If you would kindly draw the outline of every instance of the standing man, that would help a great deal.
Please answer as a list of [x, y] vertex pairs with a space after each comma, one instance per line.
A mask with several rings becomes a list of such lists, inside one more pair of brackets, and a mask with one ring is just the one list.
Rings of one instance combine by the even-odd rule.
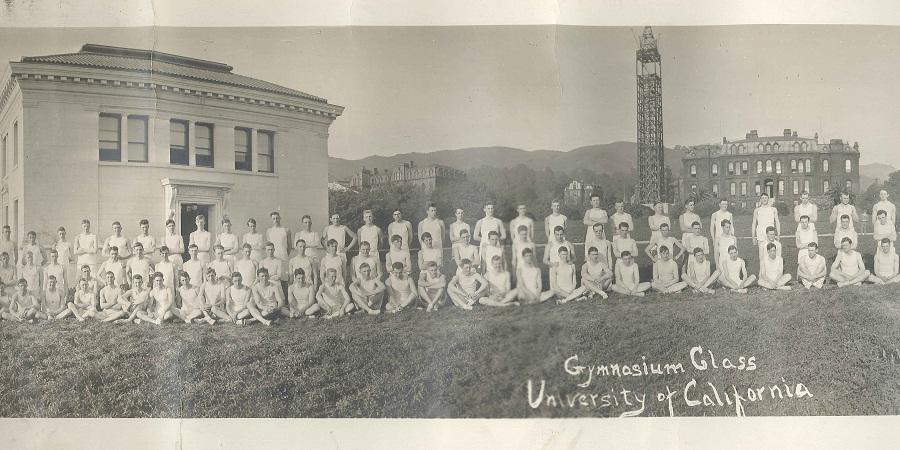
[[504, 243], [507, 237], [505, 228], [502, 221], [498, 218], [494, 217], [494, 206], [491, 202], [485, 205], [484, 210], [485, 216], [477, 221], [474, 230], [474, 240], [479, 241], [480, 247], [488, 246], [488, 236], [491, 231], [496, 231], [499, 235], [499, 240]]
[[560, 202], [557, 198], [551, 201], [551, 214], [544, 219], [544, 229], [548, 243], [552, 241], [555, 228], [561, 226], [565, 232], [567, 225], [567, 217], [559, 212], [560, 206]]
[[516, 217], [510, 221], [509, 228], [512, 239], [514, 242], [517, 240], [518, 232], [520, 226], [525, 226], [527, 239], [526, 242], [533, 242], [534, 238], [534, 220], [526, 215], [527, 211], [527, 206], [523, 203], [517, 206], [517, 217]]
[[409, 243], [414, 241], [413, 240], [414, 233], [412, 224], [408, 221], [404, 219], [401, 211], [398, 209], [393, 211], [392, 215], [393, 221], [387, 226], [387, 236], [390, 237], [396, 235], [400, 235], [402, 239], [402, 249], [409, 250]]
[[[712, 241], [715, 243], [718, 236], [722, 235], [722, 221], [726, 220], [733, 225], [733, 215], [728, 209], [729, 201], [724, 199], [719, 201], [719, 209], [712, 214], [710, 220], [710, 230]], [[717, 255], [714, 251], [714, 257]]]
[[888, 221], [892, 224], [894, 224], [896, 220], [896, 208], [894, 204], [888, 200], [889, 196], [888, 192], [883, 189], [879, 191], [879, 201], [873, 205], [871, 218], [877, 217], [877, 213], [882, 210], [886, 212]]
[[6, 252], [15, 266], [18, 259], [18, 247], [15, 242], [12, 241], [10, 237], [11, 233], [11, 227], [8, 225], [4, 225], [2, 229], [2, 238], [0, 238], [0, 253]]
[[418, 227], [418, 237], [420, 249], [424, 249], [423, 238], [423, 233], [429, 233], [432, 240], [432, 247], [439, 249], [443, 249], [443, 237], [445, 234], [445, 225], [443, 221], [437, 217], [437, 209], [434, 203], [429, 203], [426, 210], [426, 217], [419, 222]]
[[364, 242], [368, 243], [369, 249], [377, 256], [380, 248], [380, 241], [382, 238], [381, 228], [373, 223], [374, 219], [372, 209], [363, 210], [363, 225], [358, 229], [357, 234], [361, 250], [361, 244]]
[[[341, 218], [339, 214], [333, 213], [330, 218], [331, 223], [324, 228], [321, 239], [323, 248], [327, 248], [327, 242], [333, 240], [337, 243], [337, 255], [341, 256], [347, 262], [346, 254], [346, 250], [353, 247], [357, 242], [357, 235], [346, 226], [341, 223]], [[347, 235], [351, 238], [350, 243], [346, 244]]]
[[592, 192], [590, 196], [590, 202], [591, 208], [586, 210], [583, 219], [583, 224], [586, 225], [586, 232], [585, 243], [593, 234], [592, 226], [598, 223], [603, 226], [603, 236], [605, 239], [605, 227], [608, 222], [608, 216], [606, 211], [600, 208], [600, 195], [596, 192]]
[[803, 216], [808, 216], [811, 223], [815, 224], [818, 217], [818, 209], [816, 204], [810, 202], [810, 195], [808, 191], [803, 191], [801, 194], [801, 200], [799, 204], [794, 207], [794, 221], [799, 224]]
[[[770, 226], [775, 228], [776, 236], [780, 236], [780, 223], [777, 209], [769, 204], [770, 200], [769, 195], [763, 192], [760, 196], [759, 206], [754, 210], [753, 215], [751, 229], [751, 237], [755, 246], [758, 246], [760, 242], [766, 237], [766, 231]], [[759, 254], [765, 254], [762, 249]]]
[[198, 259], [205, 264], [211, 261], [210, 254], [212, 247], [212, 240], [211, 233], [206, 230], [206, 217], [201, 214], [196, 216], [195, 220], [196, 226], [196, 230], [190, 233], [189, 238], [189, 246], [192, 244], [196, 245], [198, 250]]
[[615, 230], [620, 223], [624, 222], [629, 225], [629, 229], [634, 230], [634, 225], [632, 216], [624, 210], [625, 205], [623, 201], [616, 201], [614, 206], [615, 212], [611, 214], [609, 223], [610, 222], [613, 228], [612, 232], [615, 232]]
[[131, 241], [134, 243], [141, 243], [144, 249], [145, 254], [154, 263], [158, 262], [157, 253], [157, 243], [156, 238], [149, 233], [149, 220], [145, 218], [139, 221], [139, 227], [142, 231]]
[[835, 225], [835, 231], [840, 227], [840, 218], [845, 215], [850, 216], [850, 228], [855, 230], [855, 226], [859, 221], [859, 217], [856, 209], [854, 205], [850, 204], [850, 198], [849, 193], [843, 192], [840, 197], [840, 203], [834, 206], [829, 219], [830, 223]]

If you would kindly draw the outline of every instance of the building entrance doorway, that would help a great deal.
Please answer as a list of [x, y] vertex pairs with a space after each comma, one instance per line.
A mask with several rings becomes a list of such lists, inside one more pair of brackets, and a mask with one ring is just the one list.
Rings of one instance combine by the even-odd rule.
[[182, 256], [185, 262], [189, 259], [188, 247], [190, 243], [190, 234], [196, 230], [195, 220], [198, 215], [203, 215], [206, 219], [206, 228], [209, 232], [210, 216], [210, 205], [206, 205], [193, 203], [181, 203], [180, 220], [180, 228], [185, 247], [185, 252]]

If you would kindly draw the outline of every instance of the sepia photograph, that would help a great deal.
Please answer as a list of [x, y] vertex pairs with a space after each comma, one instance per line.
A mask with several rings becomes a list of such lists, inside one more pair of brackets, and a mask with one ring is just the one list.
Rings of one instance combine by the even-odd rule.
[[572, 418], [896, 415], [900, 409], [900, 264], [895, 203], [900, 197], [900, 129], [894, 125], [900, 111], [900, 27], [847, 25], [744, 25], [678, 26], [637, 23], [627, 26], [528, 25], [212, 27], [1, 27], [0, 37], [0, 416], [8, 418]]

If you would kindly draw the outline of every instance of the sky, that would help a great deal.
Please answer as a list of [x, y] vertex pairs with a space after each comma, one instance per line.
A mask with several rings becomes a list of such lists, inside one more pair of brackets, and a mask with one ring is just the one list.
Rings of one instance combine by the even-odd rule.
[[[227, 63], [239, 73], [318, 95], [347, 108], [330, 129], [329, 154], [353, 160], [367, 156], [497, 145], [533, 150], [540, 149], [568, 150], [582, 146], [635, 139], [635, 51], [641, 27], [588, 27], [545, 25], [512, 26], [211, 28], [0, 28], [0, 61], [19, 60], [22, 56], [75, 52], [85, 43], [145, 48]], [[885, 162], [900, 167], [900, 153], [893, 148], [900, 140], [900, 127], [894, 126], [900, 112], [900, 27], [804, 25], [739, 25], [731, 26], [657, 27], [662, 61], [665, 146], [694, 145], [740, 138], [752, 128], [764, 135], [780, 135], [783, 128], [796, 129], [800, 135], [859, 141], [862, 163]]]

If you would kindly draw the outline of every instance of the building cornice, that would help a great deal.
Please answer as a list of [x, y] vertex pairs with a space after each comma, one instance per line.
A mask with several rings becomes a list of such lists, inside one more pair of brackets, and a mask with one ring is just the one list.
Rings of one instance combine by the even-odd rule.
[[6, 104], [10, 97], [17, 81], [15, 77], [11, 73], [9, 77], [0, 92], [0, 112], [5, 108]]
[[330, 103], [316, 104], [305, 102], [267, 98], [252, 93], [240, 94], [236, 92], [224, 92], [208, 87], [186, 87], [178, 83], [163, 79], [156, 79], [149, 81], [128, 80], [105, 73], [97, 73], [97, 76], [50, 73], [33, 68], [29, 70], [17, 70], [13, 71], [0, 99], [0, 109], [4, 108], [11, 85], [21, 80], [53, 83], [76, 84], [123, 89], [133, 89], [147, 91], [156, 91], [183, 95], [189, 97], [213, 99], [234, 102], [323, 117], [332, 120], [341, 115], [344, 108]]

